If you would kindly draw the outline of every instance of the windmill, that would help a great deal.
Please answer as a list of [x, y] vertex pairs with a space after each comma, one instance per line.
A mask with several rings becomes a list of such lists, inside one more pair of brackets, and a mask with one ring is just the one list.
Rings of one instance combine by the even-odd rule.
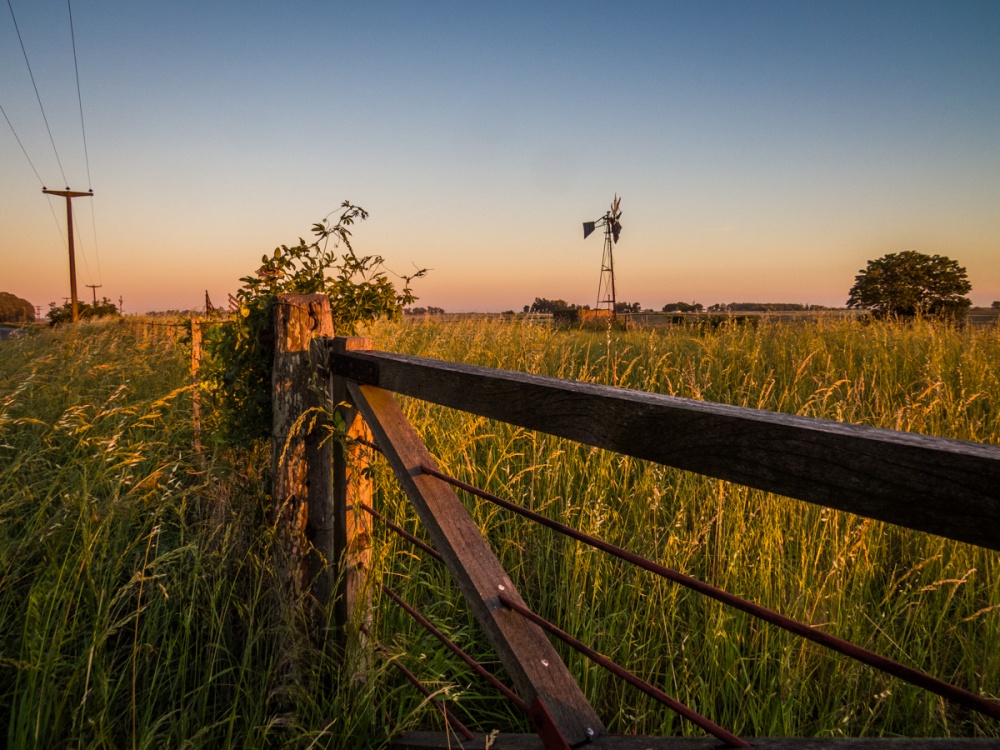
[[597, 227], [603, 226], [605, 230], [604, 246], [596, 309], [608, 309], [613, 317], [615, 316], [616, 304], [616, 297], [614, 273], [613, 245], [617, 243], [622, 229], [620, 221], [621, 214], [620, 207], [621, 198], [616, 194], [611, 205], [611, 209], [600, 219], [589, 222], [584, 222], [584, 239], [594, 232]]

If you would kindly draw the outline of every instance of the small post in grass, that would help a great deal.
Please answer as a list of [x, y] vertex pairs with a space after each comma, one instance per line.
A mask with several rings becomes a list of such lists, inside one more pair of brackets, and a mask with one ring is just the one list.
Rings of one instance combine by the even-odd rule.
[[199, 371], [202, 354], [202, 335], [200, 323], [197, 317], [191, 316], [191, 374], [192, 396], [192, 420], [194, 436], [194, 448], [196, 455], [201, 455], [201, 408], [199, 382]]

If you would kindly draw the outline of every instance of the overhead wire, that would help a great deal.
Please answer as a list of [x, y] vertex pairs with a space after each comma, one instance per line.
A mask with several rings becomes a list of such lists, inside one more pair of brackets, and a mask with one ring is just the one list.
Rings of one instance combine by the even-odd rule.
[[77, 89], [81, 128], [83, 140], [86, 168], [88, 180], [88, 189], [92, 189], [92, 184], [89, 163], [89, 157], [84, 120], [78, 62], [75, 41], [75, 33], [71, 5], [71, 0], [67, 0], [73, 55]]
[[[89, 161], [89, 151], [87, 142], [83, 109], [78, 60], [75, 41], [75, 32], [71, 4], [71, 0], [67, 0], [76, 82], [82, 136], [88, 182], [88, 189], [92, 190], [92, 182]], [[93, 200], [90, 200], [90, 208], [92, 223], [95, 257], [97, 268], [97, 282], [103, 282], [96, 224], [96, 214]]]
[[[11, 121], [3, 108], [2, 104], [0, 104], [0, 111], [3, 115], [26, 159], [40, 184], [44, 189], [45, 184], [40, 175]], [[51, 196], [47, 196], [49, 200], [47, 201], [53, 220], [63, 244], [68, 247], [67, 240], [63, 234], [51, 200]]]
[[16, 140], [36, 177], [38, 180], [40, 185], [45, 186], [45, 184], [25, 148], [8, 116], [3, 108], [2, 104], [0, 104], [0, 113], [2, 113]]
[[41, 100], [26, 51], [16, 19], [11, 2], [11, 0], [7, 0], [8, 7], [12, 18], [29, 74], [49, 137], [58, 164], [65, 184], [67, 180], [52, 134]]
[[93, 284], [94, 283], [94, 279], [90, 269], [84, 244], [82, 242], [82, 234], [79, 227], [79, 222], [76, 214], [74, 214], [73, 219], [75, 227], [76, 236], [81, 240], [79, 250], [80, 256], [82, 257], [88, 280]]

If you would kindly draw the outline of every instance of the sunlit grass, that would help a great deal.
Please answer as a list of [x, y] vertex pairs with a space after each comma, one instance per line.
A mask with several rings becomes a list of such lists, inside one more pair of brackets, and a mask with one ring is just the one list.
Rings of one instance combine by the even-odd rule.
[[[1000, 590], [997, 553], [617, 455], [408, 399], [404, 408], [446, 472], [697, 577], [972, 690], [996, 697], [1000, 690]], [[824, 318], [805, 324], [726, 325], [712, 331], [681, 327], [619, 333], [558, 330], [541, 325], [490, 321], [380, 324], [371, 330], [376, 348], [758, 408], [997, 444], [1000, 440], [1000, 338], [996, 329], [961, 329], [927, 323], [866, 325], [844, 319]], [[530, 607], [719, 723], [745, 735], [998, 735], [997, 723], [733, 611], [471, 498], [464, 499]], [[495, 666], [495, 660], [445, 573], [390, 534], [380, 534], [386, 580], [469, 650]], [[382, 637], [410, 655], [411, 666], [448, 691], [473, 724], [486, 731], [521, 720], [462, 666], [446, 656], [387, 601], [380, 603]], [[701, 733], [561, 645], [572, 671], [612, 731], [622, 733]], [[400, 493], [383, 490], [383, 509], [408, 528], [419, 529], [413, 511]], [[417, 700], [400, 689], [395, 705], [409, 708]]]
[[187, 370], [190, 354], [173, 329], [94, 323], [0, 343], [0, 726], [7, 747], [80, 747], [84, 748], [308, 746], [313, 741], [324, 747], [370, 746], [385, 734], [369, 695], [377, 681], [367, 686], [340, 679], [342, 666], [330, 650], [300, 643], [298, 682], [289, 684], [282, 664], [283, 620], [274, 616], [274, 581], [263, 472], [267, 455], [200, 460], [193, 454]]
[[[390, 727], [441, 726], [440, 716], [378, 656], [361, 683], [328, 645], [311, 643], [278, 609], [268, 516], [266, 453], [193, 454], [187, 348], [182, 330], [94, 323], [0, 342], [0, 724], [8, 747], [372, 747], [384, 742]], [[412, 401], [403, 402], [408, 414], [446, 471], [699, 578], [988, 696], [1000, 692], [1000, 589], [996, 554]], [[1000, 441], [997, 330], [820, 321], [813, 324], [593, 333], [498, 321], [441, 324], [379, 323], [370, 330], [378, 348], [703, 399], [993, 443]], [[995, 722], [945, 706], [938, 698], [833, 655], [471, 498], [464, 499], [530, 607], [728, 728], [745, 735], [999, 735]], [[480, 730], [528, 728], [523, 718], [382, 597], [376, 596], [374, 632], [389, 654], [407, 664], [467, 723]], [[376, 531], [374, 573], [492, 669], [503, 672], [443, 569], [388, 533]], [[701, 733], [562, 646], [558, 647], [611, 731], [644, 734]], [[383, 463], [376, 461], [378, 508], [420, 535], [419, 524]]]

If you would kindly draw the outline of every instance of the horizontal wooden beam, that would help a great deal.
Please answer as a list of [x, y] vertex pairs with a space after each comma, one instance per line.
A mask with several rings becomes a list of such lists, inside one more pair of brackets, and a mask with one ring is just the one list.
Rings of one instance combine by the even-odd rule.
[[575, 746], [606, 733], [603, 725], [543, 631], [500, 603], [498, 597], [501, 592], [523, 603], [507, 574], [450, 486], [438, 479], [422, 472], [421, 464], [437, 466], [390, 392], [348, 381], [348, 393], [354, 405], [362, 414], [402, 487], [412, 502], [436, 550], [443, 558], [472, 612], [493, 646], [522, 699], [531, 706], [540, 698], [558, 730], [570, 745]]
[[1000, 447], [765, 411], [398, 354], [373, 352], [336, 355], [330, 365], [365, 382], [405, 395], [628, 455], [993, 549], [1000, 547]]
[[[998, 741], [993, 738], [755, 738], [749, 740], [751, 747], [760, 750], [985, 750], [996, 747]], [[715, 738], [669, 737], [651, 737], [608, 735], [584, 746], [588, 750], [716, 750], [721, 746]], [[455, 748], [455, 739], [441, 732], [408, 732], [394, 739], [390, 745], [393, 750], [442, 750]], [[493, 750], [543, 750], [543, 744], [537, 735], [501, 733], [494, 737], [492, 746], [487, 744], [488, 735], [476, 734], [474, 739], [463, 746], [471, 748], [489, 747]]]

